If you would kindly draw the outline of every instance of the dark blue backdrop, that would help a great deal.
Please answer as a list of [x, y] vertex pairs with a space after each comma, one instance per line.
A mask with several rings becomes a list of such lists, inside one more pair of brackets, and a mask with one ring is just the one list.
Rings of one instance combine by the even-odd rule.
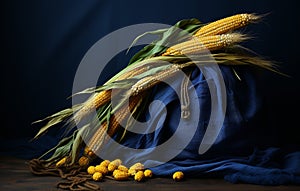
[[[8, 0], [3, 2], [2, 10], [1, 43], [2, 47], [1, 68], [1, 142], [0, 149], [4, 151], [22, 148], [17, 144], [34, 136], [40, 126], [30, 125], [33, 121], [37, 120], [71, 105], [71, 101], [65, 99], [71, 95], [73, 79], [78, 65], [86, 52], [98, 39], [119, 28], [134, 24], [151, 22], [156, 23], [175, 24], [178, 20], [195, 17], [204, 22], [208, 22], [237, 13], [248, 12], [254, 12], [260, 14], [270, 13], [261, 23], [249, 26], [247, 31], [256, 38], [247, 43], [248, 47], [259, 53], [279, 62], [281, 71], [290, 75], [291, 79], [266, 71], [260, 84], [265, 103], [267, 126], [272, 129], [272, 133], [275, 137], [275, 141], [269, 144], [278, 145], [299, 144], [298, 133], [298, 126], [299, 90], [298, 59], [299, 37], [300, 31], [298, 27], [299, 17], [296, 1], [252, 0], [212, 0], [208, 1], [190, 0], [180, 1], [156, 0], [148, 1], [94, 0], [80, 1], [76, 0], [52, 1], [26, 1]], [[108, 69], [109, 73], [100, 79], [100, 84], [127, 64], [127, 62], [117, 60], [115, 65]], [[53, 140], [49, 139], [45, 147], [53, 146]], [[50, 135], [54, 135], [56, 131], [49, 131]]]

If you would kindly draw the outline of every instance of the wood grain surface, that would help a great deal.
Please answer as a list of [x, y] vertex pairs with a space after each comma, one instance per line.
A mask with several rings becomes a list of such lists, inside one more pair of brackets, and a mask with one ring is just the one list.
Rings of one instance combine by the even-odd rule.
[[[104, 191], [148, 191], [153, 190], [158, 191], [172, 191], [176, 190], [185, 191], [247, 191], [257, 191], [261, 190], [266, 191], [300, 191], [300, 186], [262, 186], [247, 184], [232, 184], [221, 179], [194, 179], [188, 178], [180, 182], [175, 182], [170, 178], [160, 178], [156, 177], [143, 182], [136, 182], [131, 180], [127, 181], [118, 181], [106, 179], [101, 182], [97, 182]], [[34, 175], [29, 171], [26, 160], [10, 157], [2, 157], [0, 159], [0, 191], [43, 191], [58, 190], [55, 184], [62, 179], [58, 177], [44, 176], [38, 176]]]

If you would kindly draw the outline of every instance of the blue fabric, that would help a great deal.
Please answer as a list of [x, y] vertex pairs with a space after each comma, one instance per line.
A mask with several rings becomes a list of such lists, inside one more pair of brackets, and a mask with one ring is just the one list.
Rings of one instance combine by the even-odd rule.
[[[175, 90], [165, 84], [158, 85], [152, 93], [153, 95], [152, 99], [162, 101], [167, 107], [167, 114], [163, 112], [161, 108], [157, 107], [149, 107], [149, 109], [142, 118], [146, 121], [148, 128], [144, 134], [138, 133], [128, 132], [122, 144], [127, 147], [137, 149], [141, 152], [136, 153], [130, 152], [124, 152], [120, 149], [114, 147], [112, 152], [112, 144], [107, 145], [108, 154], [113, 157], [124, 157], [125, 163], [131, 164], [140, 161], [150, 166], [154, 173], [159, 176], [169, 176], [175, 171], [180, 170], [184, 172], [186, 176], [201, 177], [222, 177], [226, 180], [235, 183], [240, 182], [264, 185], [300, 184], [300, 153], [299, 149], [290, 150], [272, 147], [260, 148], [259, 145], [268, 145], [268, 133], [270, 130], [263, 123], [262, 101], [257, 89], [256, 81], [257, 77], [250, 67], [243, 67], [235, 69], [242, 80], [240, 82], [234, 74], [232, 68], [224, 66], [220, 66], [226, 86], [227, 104], [227, 108], [224, 122], [221, 130], [216, 140], [211, 148], [203, 154], [198, 154], [198, 149], [206, 129], [210, 116], [211, 104], [211, 97], [207, 82], [212, 79], [205, 78], [200, 70], [195, 69], [191, 76], [192, 85], [196, 90], [199, 103], [191, 98], [191, 112], [196, 109], [200, 109], [199, 123], [197, 129], [188, 145], [184, 147], [180, 145], [180, 137], [186, 138], [182, 133], [177, 140], [178, 144], [171, 148], [168, 147], [164, 152], [160, 152], [158, 156], [153, 149], [145, 149], [148, 148], [154, 148], [163, 144], [173, 136], [176, 131], [180, 117], [180, 109], [179, 98], [176, 94]], [[164, 159], [174, 152], [172, 150], [182, 150], [178, 155], [166, 163], [160, 161], [156, 161], [156, 155], [160, 159]], [[180, 88], [181, 80], [172, 80], [172, 88]], [[188, 121], [185, 129], [189, 130]], [[151, 113], [151, 120], [147, 120]]]

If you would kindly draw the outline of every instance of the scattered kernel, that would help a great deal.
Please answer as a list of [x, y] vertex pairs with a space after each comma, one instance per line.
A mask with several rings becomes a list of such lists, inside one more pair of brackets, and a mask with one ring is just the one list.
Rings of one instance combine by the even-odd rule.
[[118, 168], [119, 167], [115, 165], [110, 163], [108, 166], [108, 171], [111, 172], [112, 172]]
[[123, 165], [119, 165], [118, 168], [118, 170], [125, 171], [123, 172], [128, 172], [128, 168], [127, 167]]
[[121, 166], [122, 161], [120, 159], [116, 159], [112, 161], [111, 161], [108, 166], [108, 171], [111, 172], [112, 172], [117, 169], [120, 164]]
[[136, 173], [134, 177], [134, 180], [139, 182], [143, 180], [144, 180], [144, 172], [142, 171], [140, 171]]
[[108, 166], [110, 162], [109, 160], [105, 160], [101, 162], [100, 165], [105, 167], [109, 167]]
[[80, 166], [87, 166], [88, 165], [90, 161], [89, 160], [86, 156], [82, 156], [82, 158], [81, 156], [78, 162]]
[[178, 181], [182, 180], [184, 177], [184, 175], [182, 171], [178, 171], [174, 173], [173, 176], [173, 180]]
[[102, 173], [104, 175], [108, 173], [108, 169], [104, 166], [98, 165], [95, 166], [95, 171], [98, 172]]
[[60, 167], [66, 164], [67, 158], [68, 157], [65, 157], [63, 158], [56, 163], [56, 167]]
[[86, 154], [91, 157], [95, 157], [95, 153], [92, 151], [90, 151]]
[[119, 159], [114, 159], [116, 160], [111, 161], [111, 163], [116, 165], [117, 166], [121, 165], [122, 163], [123, 162]]
[[95, 166], [89, 166], [87, 169], [88, 174], [92, 174], [91, 175], [95, 173]]
[[117, 180], [119, 181], [128, 180], [129, 176], [128, 177], [128, 173], [120, 171], [121, 172], [116, 173], [114, 177], [116, 181]]
[[144, 165], [141, 163], [136, 163], [129, 168], [129, 169], [136, 170], [134, 171], [139, 171], [144, 170]]
[[95, 172], [92, 177], [92, 179], [96, 181], [100, 181], [101, 180], [103, 176], [102, 173], [98, 172]]
[[128, 173], [130, 176], [134, 176], [135, 175], [137, 171], [133, 169], [129, 169], [128, 172]]
[[119, 173], [123, 171], [117, 169], [113, 171], [112, 175], [114, 176]]
[[151, 178], [153, 175], [152, 171], [148, 169], [144, 171], [144, 176], [147, 178]]

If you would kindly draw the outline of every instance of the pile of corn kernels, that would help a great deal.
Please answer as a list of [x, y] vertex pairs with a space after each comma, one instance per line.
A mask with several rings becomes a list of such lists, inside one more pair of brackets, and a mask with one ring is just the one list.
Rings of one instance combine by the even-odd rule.
[[[111, 177], [115, 180], [121, 181], [128, 180], [132, 177], [135, 181], [139, 182], [143, 181], [152, 177], [153, 175], [152, 171], [149, 169], [145, 169], [143, 164], [141, 163], [136, 163], [130, 167], [129, 168], [123, 165], [122, 166], [122, 161], [120, 159], [116, 159], [112, 161], [107, 160], [103, 160], [100, 164], [93, 166], [89, 166], [87, 169], [87, 173], [91, 175], [93, 180], [95, 181], [99, 181], [103, 180], [104, 177]], [[181, 171], [178, 171], [173, 174], [172, 178], [176, 181], [178, 181], [182, 180], [184, 175]]]

